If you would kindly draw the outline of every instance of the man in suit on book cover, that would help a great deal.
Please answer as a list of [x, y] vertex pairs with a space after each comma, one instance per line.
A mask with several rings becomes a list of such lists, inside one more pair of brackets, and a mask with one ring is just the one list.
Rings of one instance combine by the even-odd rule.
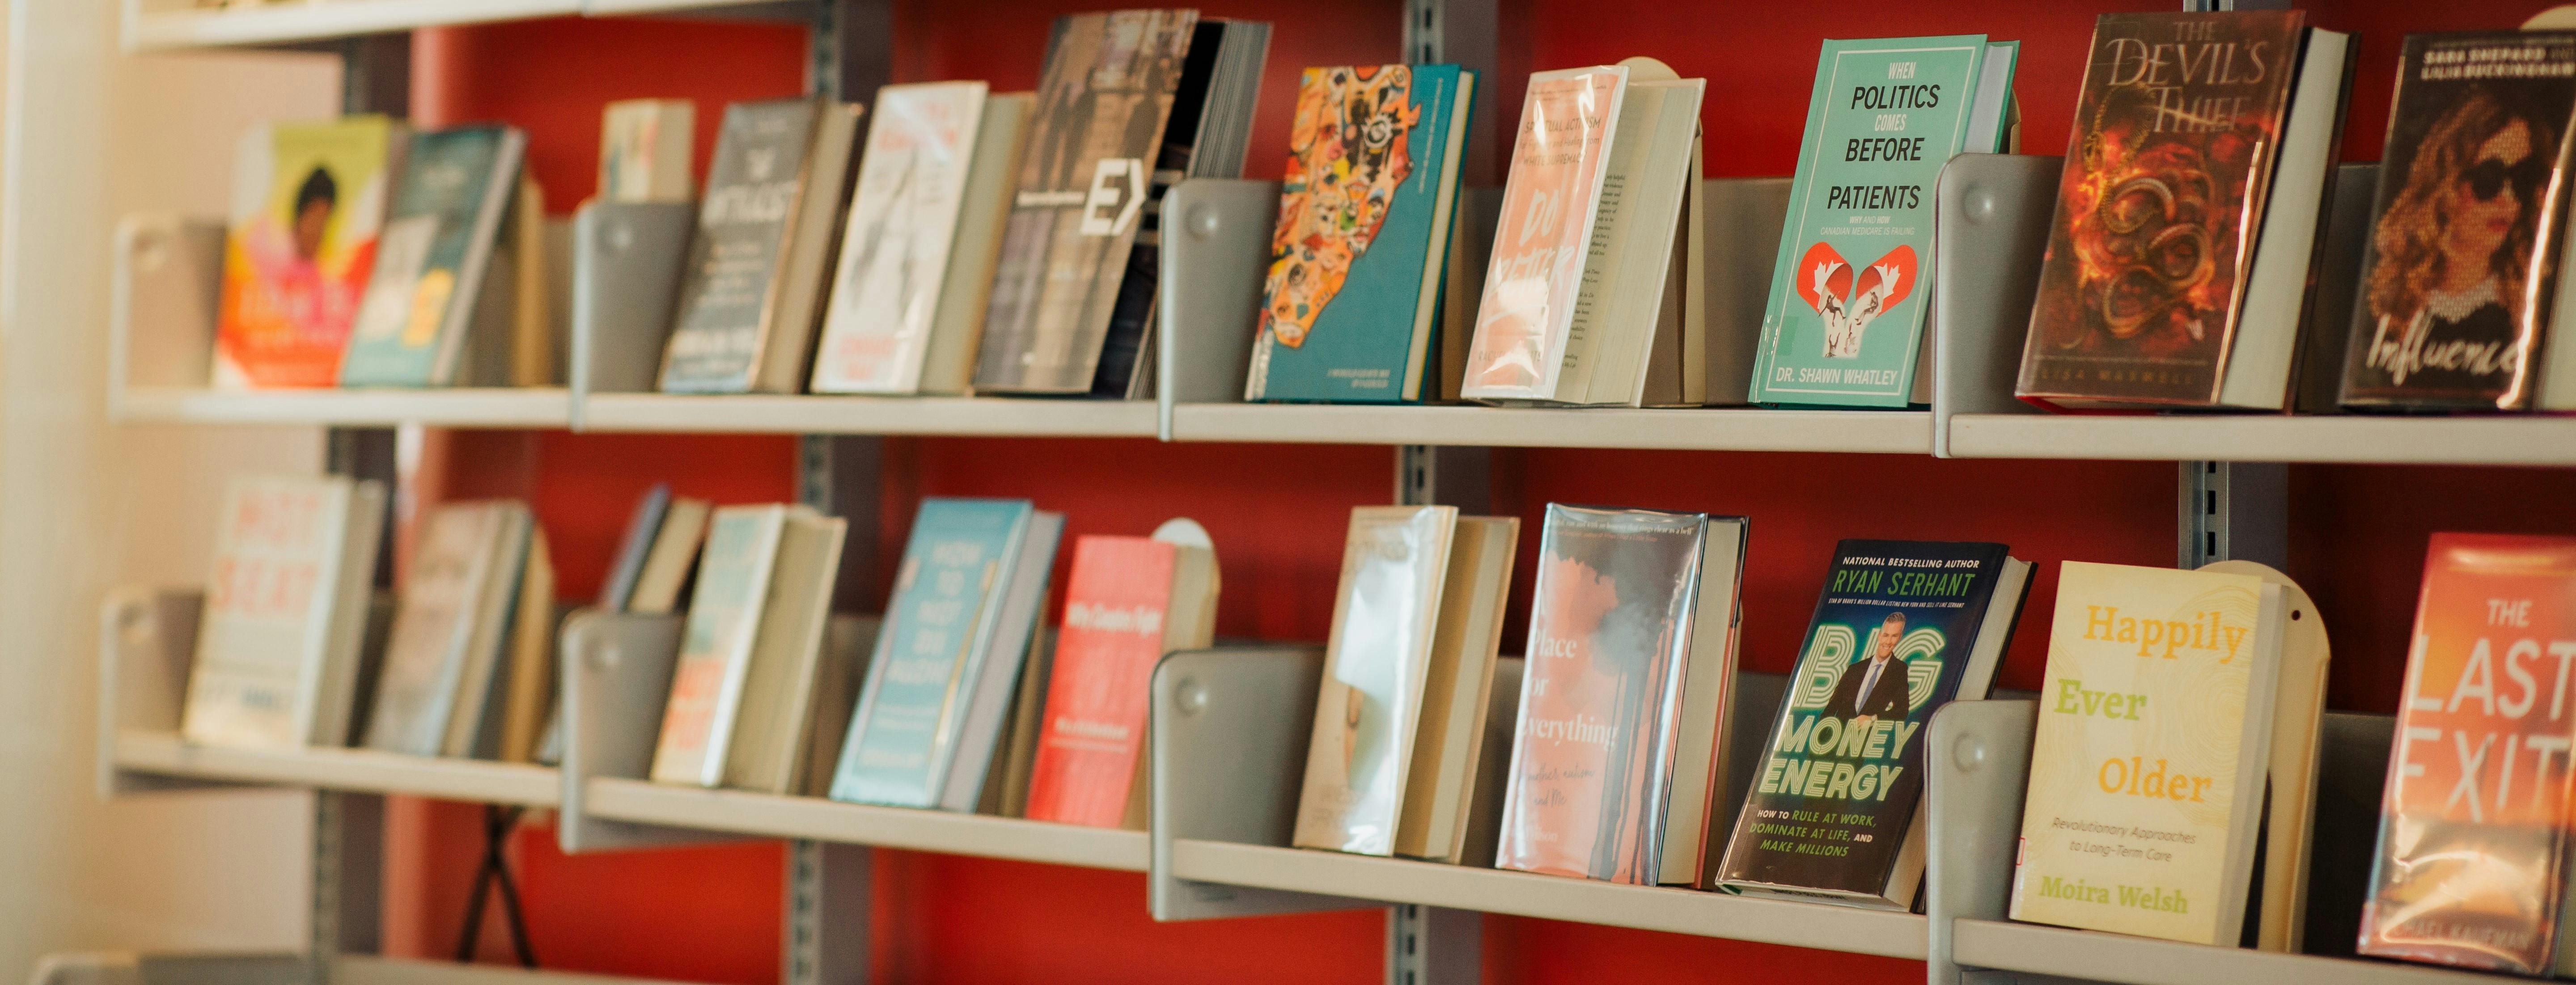
[[1902, 612], [1890, 611], [1872, 637], [1869, 656], [1845, 668], [1825, 708], [1826, 715], [1847, 720], [1862, 717], [1903, 720], [1912, 710], [1907, 660], [1896, 655], [1897, 642], [1905, 634], [1906, 620]]

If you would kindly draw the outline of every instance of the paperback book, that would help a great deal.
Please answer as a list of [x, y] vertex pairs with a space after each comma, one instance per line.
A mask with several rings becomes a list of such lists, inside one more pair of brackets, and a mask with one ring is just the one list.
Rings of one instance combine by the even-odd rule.
[[534, 526], [527, 506], [515, 501], [449, 503], [429, 512], [410, 559], [367, 726], [367, 747], [418, 756], [472, 755], [496, 666], [502, 662], [511, 610]]
[[662, 391], [693, 393], [793, 392], [802, 384], [841, 209], [847, 200], [849, 164], [856, 136], [858, 108], [820, 99], [780, 99], [727, 106], [687, 258], [660, 375]]
[[408, 130], [384, 116], [360, 115], [325, 123], [277, 124], [254, 129], [243, 137], [235, 161], [233, 200], [224, 259], [224, 281], [218, 309], [212, 383], [219, 388], [326, 387], [337, 383], [341, 360], [376, 258], [391, 176], [399, 172]]
[[219, 514], [215, 557], [190, 668], [181, 732], [189, 742], [270, 749], [344, 745], [348, 740], [385, 502], [383, 485], [343, 478], [262, 477], [233, 480]]
[[650, 771], [652, 781], [713, 787], [721, 783], [731, 747], [765, 604], [771, 594], [782, 538], [792, 507], [773, 504], [717, 508], [707, 533], [698, 588], [683, 624], [681, 645]]

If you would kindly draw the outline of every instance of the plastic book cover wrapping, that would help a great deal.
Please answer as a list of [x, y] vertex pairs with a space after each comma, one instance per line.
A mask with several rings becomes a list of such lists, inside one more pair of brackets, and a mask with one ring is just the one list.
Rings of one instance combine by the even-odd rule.
[[1814, 895], [1821, 900], [1905, 908], [1913, 901], [1884, 899], [1919, 819], [1925, 724], [1958, 693], [2006, 562], [2007, 547], [1996, 543], [1846, 540], [1839, 543], [1775, 725], [1768, 733], [1721, 865], [1721, 884]]
[[729, 752], [735, 718], [764, 607], [769, 597], [788, 507], [751, 505], [719, 508], [708, 527], [695, 588], [683, 626], [682, 639], [650, 774], [655, 781], [716, 786]]
[[1629, 70], [1624, 65], [1534, 73], [1528, 85], [1465, 372], [1462, 395], [1468, 399], [1541, 400], [1553, 398], [1575, 319], [1575, 303], [1603, 189], [1605, 170]]
[[295, 748], [306, 744], [320, 687], [347, 538], [351, 535], [353, 484], [345, 478], [239, 477], [231, 482], [218, 519], [215, 559], [206, 592], [195, 657], [189, 671], [182, 734], [189, 742], [267, 748]]
[[996, 613], [1034, 510], [1028, 500], [936, 498], [924, 500], [913, 525], [831, 790], [833, 800], [928, 808], [940, 802], [942, 780], [965, 718], [982, 651], [989, 644]]
[[2027, 398], [2207, 405], [2217, 400], [2272, 175], [2305, 27], [2302, 11], [2107, 14], [2098, 19], [2019, 375], [2016, 394]]
[[1706, 520], [1703, 514], [1548, 505], [1542, 532], [1527, 649], [1528, 662], [1512, 752], [1496, 867], [1644, 885], [1657, 882], [1674, 731], [1693, 617]]
[[960, 216], [988, 87], [981, 81], [887, 86], [878, 92], [845, 228], [812, 384], [815, 392], [910, 393], [917, 390]]
[[1355, 508], [1346, 542], [1335, 614], [1292, 842], [1297, 846], [1391, 856], [1423, 705], [1425, 683], [1458, 514], [1453, 506]]
[[2347, 352], [2341, 401], [2347, 405], [2393, 409], [2515, 410], [2531, 405], [2533, 369], [2550, 322], [2568, 219], [2570, 160], [2576, 144], [2576, 32], [2497, 32], [2493, 33], [2409, 35], [2404, 45], [2365, 264]]
[[976, 389], [1079, 394], [1093, 391], [1141, 228], [1148, 224], [1147, 209], [1198, 17], [1195, 10], [1123, 10], [1070, 16], [1055, 20], [1003, 239], [973, 380]]
[[375, 263], [339, 373], [342, 386], [443, 386], [453, 371], [468, 316], [476, 307], [484, 270], [499, 234], [500, 219], [518, 185], [526, 138], [512, 127], [480, 126], [412, 133], [401, 176], [380, 239]]
[[1429, 326], [1416, 324], [1426, 302], [1437, 298], [1438, 281], [1425, 278], [1447, 260], [1447, 230], [1438, 224], [1457, 192], [1461, 96], [1473, 85], [1474, 75], [1454, 65], [1389, 65], [1306, 69], [1300, 86], [1260, 324], [1253, 350], [1248, 400], [1394, 402], [1416, 399], [1427, 367]]
[[1754, 402], [1902, 408], [1909, 404], [1929, 299], [1920, 282], [1930, 270], [1934, 183], [1947, 160], [1961, 152], [1994, 152], [1995, 147], [1966, 145], [1988, 43], [1984, 35], [1824, 41], [1764, 320], [1751, 393]]
[[778, 275], [792, 233], [823, 102], [800, 98], [731, 104], [725, 110], [688, 254], [660, 376], [660, 388], [672, 392], [738, 392], [748, 389], [758, 374], [764, 341], [774, 327], [781, 290]]
[[327, 123], [270, 125], [245, 134], [237, 156], [214, 353], [214, 386], [226, 388], [327, 387], [337, 383], [341, 360], [375, 261], [387, 204], [389, 175], [402, 128], [383, 116], [361, 115]]
[[1077, 540], [1028, 791], [1026, 818], [1100, 827], [1120, 826], [1144, 740], [1152, 669], [1163, 653], [1164, 625], [1178, 567], [1177, 546], [1147, 538], [1092, 535]]
[[2576, 657], [2576, 538], [2436, 533], [2428, 551], [2383, 801], [2378, 853], [2360, 924], [2359, 953], [2526, 974], [2550, 974], [2565, 920], [2571, 785], [2571, 717], [2567, 669]]

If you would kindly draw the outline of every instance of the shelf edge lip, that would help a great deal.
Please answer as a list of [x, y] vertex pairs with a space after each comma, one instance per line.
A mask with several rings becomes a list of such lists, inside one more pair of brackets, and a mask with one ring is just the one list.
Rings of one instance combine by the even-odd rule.
[[313, 389], [305, 390], [243, 391], [169, 387], [134, 387], [117, 394], [110, 402], [110, 420], [120, 424], [185, 425], [253, 425], [343, 427], [386, 427], [410, 424], [461, 429], [558, 429], [570, 426], [572, 405], [570, 391], [560, 387], [532, 388]]
[[[1643, 887], [1410, 860], [1349, 855], [1322, 851], [1180, 839], [1172, 843], [1172, 872], [1176, 877], [1194, 881], [1456, 908], [1537, 918], [1824, 950], [1923, 960], [1928, 952], [1928, 919], [1920, 915], [1741, 897], [1673, 887]], [[1775, 907], [1808, 925], [1829, 927], [1812, 933], [1740, 934], [1707, 920], [1663, 919], [1612, 921], [1597, 919], [1597, 898], [1646, 893], [1681, 907], [1658, 907], [1663, 914], [1693, 907], [1760, 913]], [[1223, 869], [1225, 856], [1247, 854], [1287, 853], [1307, 864], [1289, 868], [1290, 877], [1251, 882]], [[1410, 892], [1374, 892], [1384, 886], [1358, 887], [1333, 884], [1333, 867], [1370, 866], [1420, 877]], [[1516, 887], [1561, 884], [1564, 905], [1521, 905], [1518, 892], [1478, 892], [1507, 885]], [[1829, 928], [1844, 921], [1873, 925], [1856, 932]], [[1902, 925], [1902, 933], [1885, 933]]]
[[[2477, 985], [2501, 980], [2494, 974], [2424, 964], [2274, 952], [2196, 944], [2015, 921], [1960, 918], [1953, 925], [1954, 959], [1962, 967], [2068, 977], [2128, 985], [2196, 985], [2222, 977], [2297, 985]], [[2048, 961], [2052, 952], [2070, 948], [2085, 949], [2086, 957]]]
[[[2200, 460], [2364, 464], [2480, 465], [2511, 467], [2576, 467], [2576, 418], [2538, 414], [2437, 417], [2373, 415], [2136, 415], [1962, 414], [1950, 418], [1949, 454], [1956, 458], [2170, 461]], [[2491, 443], [2500, 440], [2507, 445], [2499, 455]]]
[[[1145, 832], [1088, 828], [985, 815], [852, 804], [822, 798], [656, 784], [640, 779], [592, 778], [584, 801], [587, 814], [603, 819], [759, 837], [819, 841], [1117, 871], [1144, 872], [1147, 867], [1148, 849]], [[976, 831], [1002, 834], [991, 843], [979, 844]], [[1060, 848], [1048, 843], [1071, 842], [1082, 847]], [[952, 838], [940, 834], [942, 828], [956, 833]]]
[[[241, 11], [172, 11], [139, 14], [122, 25], [126, 51], [155, 52], [235, 49], [308, 44], [432, 27], [493, 23], [584, 14], [582, 0], [483, 0], [479, 3], [450, 0], [443, 4], [405, 0], [341, 0], [335, 3], [307, 4]], [[369, 6], [394, 9], [389, 14]]]
[[253, 750], [191, 745], [169, 733], [127, 730], [119, 732], [111, 758], [114, 768], [127, 772], [208, 781], [366, 793], [419, 796], [434, 799], [538, 807], [560, 806], [560, 778], [554, 769], [536, 765], [474, 760], [411, 757], [360, 749]]
[[[1929, 455], [1934, 422], [1928, 410], [1804, 410], [1753, 408], [1535, 408], [1444, 405], [1183, 403], [1173, 406], [1173, 442], [1295, 443], [1525, 447]], [[1583, 430], [1628, 431], [1613, 440], [1562, 440]], [[1678, 424], [1687, 427], [1639, 435], [1632, 429], [1640, 424]], [[1358, 435], [1335, 429], [1343, 421], [1368, 428]], [[1838, 439], [1822, 442], [1811, 439], [1822, 427]], [[1733, 415], [1739, 429], [1723, 425]], [[1574, 424], [1588, 417], [1600, 423]]]
[[1152, 401], [1101, 401], [1024, 399], [1001, 397], [885, 397], [803, 394], [709, 395], [592, 393], [582, 401], [582, 431], [630, 433], [773, 433], [976, 437], [1155, 438], [1157, 409]]

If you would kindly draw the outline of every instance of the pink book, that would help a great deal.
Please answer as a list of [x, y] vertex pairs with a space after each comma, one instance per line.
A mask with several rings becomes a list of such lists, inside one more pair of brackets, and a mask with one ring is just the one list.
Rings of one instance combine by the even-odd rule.
[[1629, 72], [1623, 65], [1533, 73], [1528, 87], [1461, 395], [1474, 400], [1552, 400], [1572, 332], [1576, 297], [1604, 184], [1605, 165]]

